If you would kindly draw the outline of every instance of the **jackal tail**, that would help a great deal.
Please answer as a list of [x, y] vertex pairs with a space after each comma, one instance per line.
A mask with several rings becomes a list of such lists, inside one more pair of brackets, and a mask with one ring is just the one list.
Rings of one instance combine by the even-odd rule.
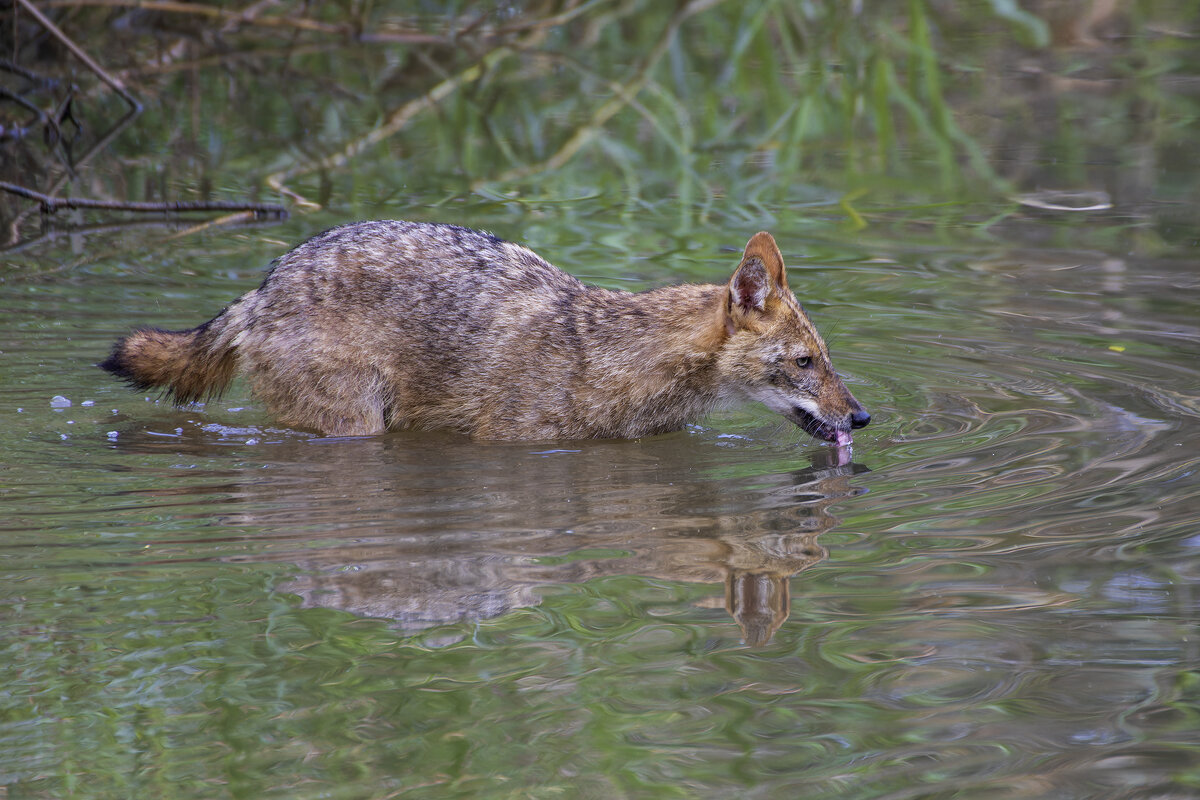
[[130, 386], [140, 390], [161, 389], [172, 402], [181, 405], [220, 395], [233, 378], [237, 367], [237, 353], [230, 336], [224, 335], [227, 322], [224, 314], [194, 329], [179, 331], [169, 331], [150, 327], [137, 329], [115, 343], [111, 355], [98, 366], [122, 379]]

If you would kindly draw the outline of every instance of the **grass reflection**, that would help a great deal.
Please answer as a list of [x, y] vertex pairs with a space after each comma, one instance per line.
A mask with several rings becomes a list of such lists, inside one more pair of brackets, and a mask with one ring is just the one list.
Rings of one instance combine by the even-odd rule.
[[[298, 208], [332, 206], [353, 214], [377, 206], [441, 206], [474, 194], [531, 214], [548, 202], [599, 196], [632, 216], [673, 201], [685, 223], [723, 220], [746, 226], [789, 209], [817, 224], [841, 223], [857, 230], [912, 209], [917, 215], [987, 226], [1018, 213], [1008, 197], [1046, 188], [1099, 191], [1132, 210], [1161, 195], [1194, 191], [1197, 175], [1152, 178], [1161, 165], [1178, 161], [1200, 104], [1165, 75], [1195, 73], [1197, 57], [1181, 37], [1195, 14], [1185, 2], [1166, 9], [1145, 3], [1075, 3], [1026, 11], [1004, 0], [973, 4], [919, 0], [873, 7], [837, 0], [728, 2], [696, 0], [677, 6], [647, 1], [534, 3], [519, 9], [475, 3], [426, 4], [424, 14], [400, 4], [282, 6], [238, 12], [216, 5], [116, 0], [56, 0], [46, 6], [72, 11], [63, 25], [95, 58], [146, 102], [147, 113], [86, 169], [108, 194], [131, 200], [199, 200], [285, 196]], [[14, 136], [3, 143], [32, 189], [58, 188], [74, 160], [115, 115], [112, 93], [99, 83], [71, 105], [78, 132], [46, 146], [38, 136]], [[73, 66], [65, 53], [48, 60], [36, 49], [38, 30], [31, 22], [17, 29], [17, 53], [30, 68], [25, 101], [48, 109], [65, 99], [55, 77]], [[1116, 186], [1092, 165], [1109, 160], [1115, 146], [1144, 163], [1146, 180]]]

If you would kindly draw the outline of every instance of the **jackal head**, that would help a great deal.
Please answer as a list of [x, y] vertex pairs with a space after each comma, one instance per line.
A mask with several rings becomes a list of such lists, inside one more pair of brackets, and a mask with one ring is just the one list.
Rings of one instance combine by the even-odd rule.
[[782, 256], [771, 234], [760, 231], [749, 240], [740, 264], [726, 287], [724, 315], [727, 337], [718, 361], [729, 384], [792, 421], [815, 438], [846, 445], [852, 441], [850, 431], [868, 425], [871, 416], [848, 390], [834, 369], [824, 341], [788, 287]]

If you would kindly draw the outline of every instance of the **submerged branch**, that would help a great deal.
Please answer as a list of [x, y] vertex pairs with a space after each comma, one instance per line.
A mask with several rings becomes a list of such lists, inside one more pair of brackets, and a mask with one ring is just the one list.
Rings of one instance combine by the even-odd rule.
[[[113, 140], [141, 113], [139, 107], [130, 109], [82, 155], [71, 164], [67, 164], [60, 175], [53, 182], [44, 195], [52, 197], [69, 180], [75, 177], [77, 170], [89, 162], [97, 154], [104, 151]], [[16, 244], [20, 240], [22, 224], [35, 211], [32, 207], [17, 214], [8, 226], [8, 245]]]
[[99, 200], [84, 198], [64, 198], [52, 197], [12, 183], [0, 181], [0, 190], [38, 202], [43, 212], [52, 214], [62, 209], [94, 209], [148, 213], [172, 213], [222, 211], [249, 212], [259, 215], [270, 215], [287, 216], [287, 210], [281, 205], [232, 202], [144, 202]]
[[[52, 227], [35, 237], [0, 245], [0, 253], [15, 254], [38, 248], [61, 238], [93, 235], [141, 229], [170, 228], [175, 229], [185, 223], [179, 218], [169, 219], [142, 217], [130, 217], [121, 220], [87, 224], [73, 224], [59, 228]], [[276, 223], [272, 221], [266, 222], [251, 212], [239, 212], [190, 226], [160, 240], [160, 243], [173, 241], [181, 237], [200, 232], [215, 226], [248, 228]], [[39, 274], [49, 274], [74, 269], [85, 261], [78, 261], [61, 263], [56, 269], [39, 266]], [[86, 259], [93, 261], [120, 253], [119, 248], [111, 253], [89, 254]]]

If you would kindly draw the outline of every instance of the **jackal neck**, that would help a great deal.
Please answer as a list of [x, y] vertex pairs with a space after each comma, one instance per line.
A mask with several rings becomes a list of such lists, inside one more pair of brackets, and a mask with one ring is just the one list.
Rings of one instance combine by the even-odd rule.
[[635, 294], [597, 290], [578, 300], [576, 323], [581, 339], [582, 379], [576, 399], [577, 413], [610, 436], [642, 435], [676, 430], [725, 402], [725, 393], [718, 371], [718, 356], [726, 336], [723, 315], [725, 286], [683, 284]]

